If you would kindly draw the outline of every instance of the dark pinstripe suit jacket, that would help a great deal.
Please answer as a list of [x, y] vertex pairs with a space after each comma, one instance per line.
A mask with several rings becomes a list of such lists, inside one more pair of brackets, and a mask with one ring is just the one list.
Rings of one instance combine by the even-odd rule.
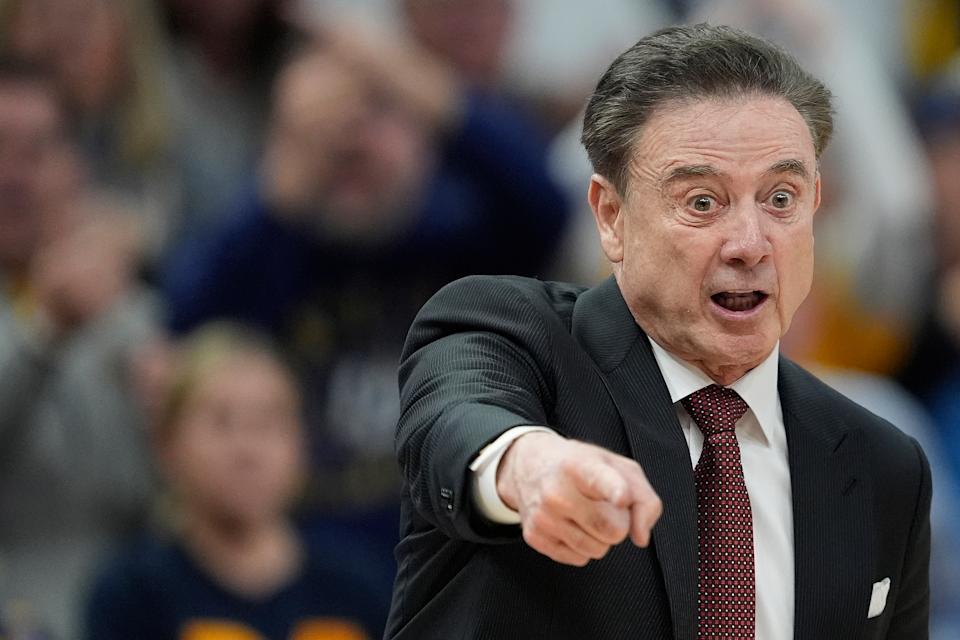
[[[396, 444], [404, 478], [398, 572], [386, 637], [409, 639], [695, 639], [697, 542], [695, 487], [688, 449], [647, 339], [630, 314], [613, 278], [592, 289], [519, 278], [472, 277], [448, 285], [423, 308], [410, 331], [400, 369], [402, 408]], [[788, 442], [795, 527], [795, 638], [807, 640], [888, 638], [915, 640], [927, 638], [930, 474], [923, 454], [914, 440], [830, 389], [787, 359], [780, 359], [779, 388]], [[512, 426], [547, 424], [566, 436], [592, 442], [638, 461], [663, 500], [664, 510], [648, 550], [625, 543], [583, 569], [559, 565], [524, 545], [518, 527], [491, 526], [472, 508], [467, 464], [484, 445]], [[887, 577], [892, 583], [885, 611], [878, 618], [866, 619], [873, 583]]]

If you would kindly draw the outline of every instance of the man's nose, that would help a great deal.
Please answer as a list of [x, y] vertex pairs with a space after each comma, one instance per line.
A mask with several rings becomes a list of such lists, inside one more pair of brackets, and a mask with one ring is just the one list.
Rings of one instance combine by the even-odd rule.
[[729, 218], [729, 224], [723, 246], [721, 248], [721, 259], [727, 263], [737, 263], [749, 268], [757, 265], [769, 256], [772, 252], [772, 246], [765, 232], [765, 214], [758, 204], [752, 202], [736, 207]]

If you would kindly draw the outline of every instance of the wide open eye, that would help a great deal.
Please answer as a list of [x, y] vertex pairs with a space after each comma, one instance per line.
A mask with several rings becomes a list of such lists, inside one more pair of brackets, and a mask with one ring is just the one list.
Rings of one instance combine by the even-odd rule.
[[775, 192], [770, 196], [769, 201], [772, 206], [777, 209], [788, 209], [794, 203], [794, 195], [787, 191], [780, 190]]
[[715, 209], [718, 203], [717, 203], [716, 199], [708, 195], [699, 195], [692, 198], [688, 201], [688, 206], [695, 211], [702, 213], [708, 213]]

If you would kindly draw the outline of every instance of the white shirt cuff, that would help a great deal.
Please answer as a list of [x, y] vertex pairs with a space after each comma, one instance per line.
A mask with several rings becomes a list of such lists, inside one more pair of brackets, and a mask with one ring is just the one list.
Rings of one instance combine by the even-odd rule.
[[473, 501], [476, 508], [487, 520], [499, 524], [519, 524], [521, 521], [519, 513], [507, 506], [499, 496], [496, 486], [497, 471], [501, 459], [509, 446], [518, 438], [532, 432], [556, 433], [549, 428], [538, 426], [519, 426], [510, 429], [482, 449], [470, 465], [472, 475]]

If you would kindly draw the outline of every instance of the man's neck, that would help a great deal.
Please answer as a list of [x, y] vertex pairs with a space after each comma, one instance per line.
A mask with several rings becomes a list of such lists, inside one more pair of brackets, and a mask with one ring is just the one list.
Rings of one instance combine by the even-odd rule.
[[694, 363], [684, 359], [663, 347], [651, 337], [647, 337], [653, 351], [653, 355], [670, 390], [672, 399], [675, 402], [698, 389], [711, 383], [723, 384], [723, 386], [741, 387], [748, 384], [751, 389], [755, 384], [754, 378], [768, 382], [761, 383], [764, 394], [770, 391], [768, 383], [772, 378], [772, 384], [776, 387], [777, 371], [776, 360], [780, 349], [776, 344], [769, 354], [754, 367], [727, 383], [718, 381]]
[[745, 362], [732, 364], [728, 363], [718, 363], [694, 357], [684, 353], [679, 353], [665, 346], [652, 335], [647, 333], [650, 340], [673, 358], [699, 371], [716, 384], [723, 386], [728, 386], [739, 380], [766, 360], [771, 352], [760, 357]]

